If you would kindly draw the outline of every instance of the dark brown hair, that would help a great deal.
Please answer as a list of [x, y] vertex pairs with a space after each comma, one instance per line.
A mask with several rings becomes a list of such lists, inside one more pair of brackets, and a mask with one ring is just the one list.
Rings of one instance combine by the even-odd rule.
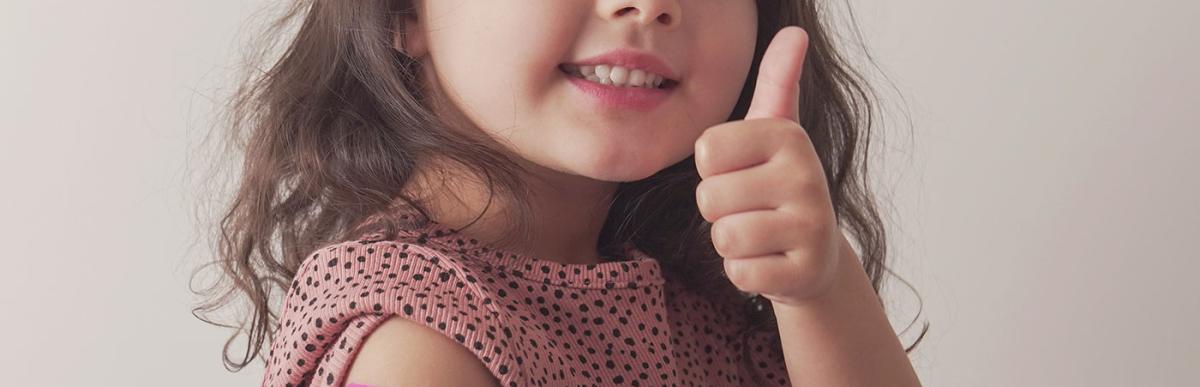
[[[237, 329], [222, 350], [226, 367], [237, 371], [257, 357], [275, 336], [277, 318], [272, 299], [284, 293], [305, 256], [319, 247], [373, 230], [392, 232], [409, 224], [392, 215], [398, 207], [429, 217], [422, 202], [401, 190], [432, 155], [455, 161], [485, 182], [493, 197], [525, 198], [522, 167], [488, 137], [457, 129], [426, 105], [417, 61], [392, 48], [396, 16], [414, 12], [412, 0], [338, 1], [296, 0], [271, 24], [250, 55], [250, 65], [263, 62], [281, 41], [287, 44], [268, 68], [248, 71], [231, 99], [223, 121], [228, 148], [243, 153], [240, 180], [213, 233], [216, 256], [207, 266], [219, 266], [223, 275], [203, 292], [208, 298], [192, 312], [206, 322]], [[821, 160], [839, 224], [853, 235], [872, 286], [879, 295], [887, 269], [885, 229], [868, 183], [868, 157], [877, 96], [835, 45], [824, 3], [810, 0], [758, 0], [759, 28], [754, 64], [730, 120], [741, 119], [746, 114], [764, 49], [779, 29], [794, 24], [806, 30], [811, 40], [801, 83], [800, 124], [806, 129]], [[741, 295], [724, 276], [722, 261], [709, 240], [710, 224], [701, 217], [694, 201], [699, 178], [691, 156], [643, 180], [619, 184], [597, 247], [604, 254], [629, 241], [661, 262], [664, 274], [698, 291], [722, 295]], [[750, 324], [745, 331], [778, 335], [769, 302], [759, 297], [742, 297]], [[215, 323], [205, 315], [228, 306], [238, 297], [249, 302], [248, 314], [234, 326]], [[511, 234], [528, 241], [529, 207], [519, 200], [510, 200], [517, 214]], [[228, 347], [244, 332], [248, 337], [244, 357], [231, 359]], [[912, 351], [928, 329], [926, 322], [919, 338], [905, 351]], [[296, 31], [288, 30], [300, 18]]]

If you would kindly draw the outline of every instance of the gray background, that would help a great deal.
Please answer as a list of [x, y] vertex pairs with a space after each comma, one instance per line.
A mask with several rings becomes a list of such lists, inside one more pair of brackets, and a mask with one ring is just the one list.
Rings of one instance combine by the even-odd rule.
[[[887, 208], [895, 269], [920, 292], [923, 304], [899, 281], [891, 280], [887, 295], [894, 325], [907, 345], [920, 327], [908, 326], [920, 306], [932, 330], [911, 358], [926, 386], [1176, 386], [1200, 384], [1195, 372], [1200, 363], [1200, 287], [1193, 281], [1200, 267], [1193, 243], [1198, 235], [1200, 186], [1195, 169], [1200, 149], [1198, 30], [1200, 3], [1187, 1], [1016, 0], [1001, 2], [925, 1], [853, 2], [867, 45], [893, 84], [878, 83], [886, 98], [877, 163], [877, 190], [895, 205]], [[222, 96], [227, 94], [240, 42], [254, 27], [249, 18], [265, 1], [133, 1], [81, 2], [8, 0], [0, 3], [0, 115], [3, 119], [0, 147], [0, 230], [5, 258], [0, 290], [6, 349], [0, 355], [6, 385], [256, 385], [261, 377], [259, 364], [233, 375], [222, 369], [219, 352], [228, 332], [192, 318], [188, 276], [209, 249], [199, 239], [193, 208], [214, 196], [196, 185], [209, 162], [202, 143]]]

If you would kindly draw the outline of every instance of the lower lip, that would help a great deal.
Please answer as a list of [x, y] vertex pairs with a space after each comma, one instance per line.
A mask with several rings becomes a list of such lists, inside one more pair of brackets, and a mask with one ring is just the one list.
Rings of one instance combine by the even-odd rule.
[[628, 87], [620, 87], [601, 84], [564, 74], [565, 77], [586, 94], [596, 99], [601, 106], [618, 109], [626, 109], [645, 112], [651, 111], [665, 101], [669, 95], [671, 89]]

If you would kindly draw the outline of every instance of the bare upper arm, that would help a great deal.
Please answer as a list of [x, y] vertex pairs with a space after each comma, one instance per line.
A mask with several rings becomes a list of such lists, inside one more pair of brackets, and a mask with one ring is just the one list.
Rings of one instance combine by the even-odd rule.
[[427, 327], [394, 315], [376, 328], [364, 341], [349, 369], [346, 384], [355, 383], [381, 387], [428, 386], [499, 386], [499, 382], [473, 353], [453, 340]]

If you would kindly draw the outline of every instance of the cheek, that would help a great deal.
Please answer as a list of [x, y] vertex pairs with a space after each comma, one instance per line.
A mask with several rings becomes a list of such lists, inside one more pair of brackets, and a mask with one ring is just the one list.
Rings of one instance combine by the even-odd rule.
[[[726, 121], [734, 109], [748, 78], [748, 74], [753, 62], [757, 26], [753, 12], [741, 17], [741, 22], [727, 21], [730, 28], [722, 29], [709, 28], [697, 32], [697, 41], [699, 45], [694, 49], [695, 57], [692, 62], [694, 65], [692, 77], [701, 81], [694, 83], [688, 92], [694, 100], [693, 104], [704, 109], [706, 121], [709, 125], [696, 130], [701, 131], [709, 126]], [[727, 17], [720, 20], [731, 19]]]
[[441, 23], [432, 23], [429, 33], [431, 55], [438, 80], [447, 96], [480, 128], [498, 134], [503, 134], [519, 125], [519, 119], [526, 116], [531, 107], [526, 105], [547, 91], [543, 89], [548, 77], [557, 76], [556, 66], [561, 60], [558, 53], [563, 53], [571, 42], [561, 10], [550, 7], [530, 7], [521, 5], [518, 0], [492, 0], [446, 8]]

